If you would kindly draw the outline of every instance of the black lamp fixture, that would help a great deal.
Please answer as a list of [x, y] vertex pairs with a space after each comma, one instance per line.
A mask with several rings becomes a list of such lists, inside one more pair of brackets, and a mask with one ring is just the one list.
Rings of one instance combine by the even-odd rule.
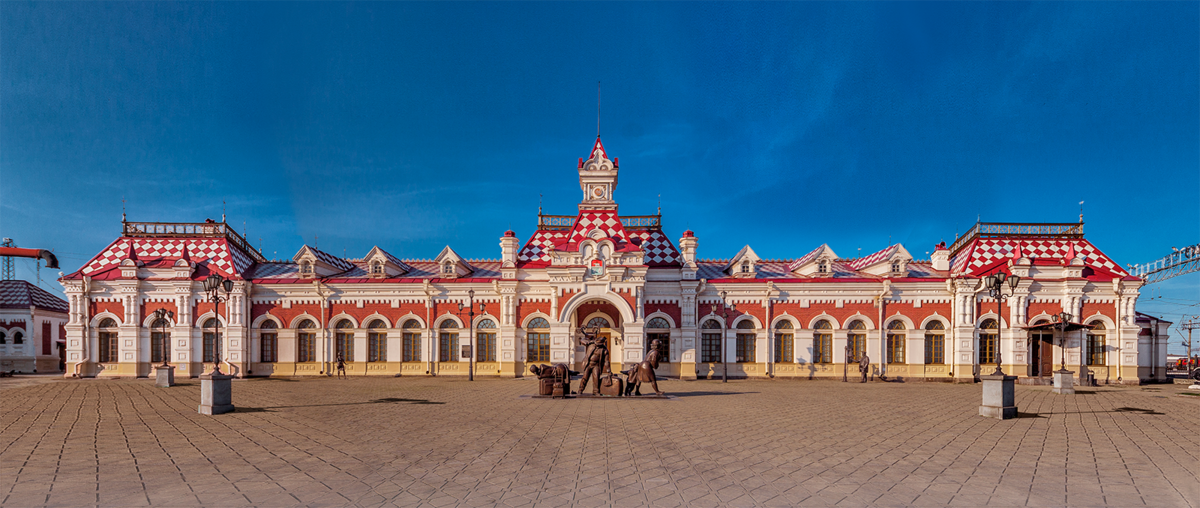
[[[232, 280], [226, 279], [219, 274], [214, 273], [204, 280], [203, 285], [204, 291], [209, 293], [210, 300], [213, 304], [214, 320], [214, 370], [213, 374], [222, 374], [220, 371], [221, 353], [220, 326], [219, 313], [217, 305], [221, 302], [227, 300], [227, 295], [233, 290], [233, 284]], [[219, 293], [223, 290], [226, 296], [224, 297]]]
[[[1002, 329], [999, 324], [1002, 322], [1002, 308], [1003, 300], [1013, 295], [1020, 281], [1020, 277], [1016, 275], [1010, 276], [1003, 272], [998, 272], [988, 276], [984, 280], [985, 287], [989, 290], [989, 295], [997, 301], [997, 340], [995, 345], [996, 349], [996, 360], [997, 366], [993, 375], [1004, 375], [1002, 368], [1002, 350], [1000, 338]], [[1008, 290], [1007, 294], [1005, 293], [1006, 285]]]

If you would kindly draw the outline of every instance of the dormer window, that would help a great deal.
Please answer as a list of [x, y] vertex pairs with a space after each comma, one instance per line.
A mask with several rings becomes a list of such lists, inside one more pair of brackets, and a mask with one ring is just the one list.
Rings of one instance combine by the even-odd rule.
[[384, 270], [383, 263], [377, 260], [371, 263], [371, 275], [375, 277], [380, 277], [384, 276]]
[[455, 274], [455, 271], [453, 262], [448, 261], [442, 265], [442, 274], [444, 275], [451, 276]]
[[751, 273], [751, 269], [749, 261], [744, 261], [741, 265], [741, 273], [744, 275], [748, 275]]
[[818, 263], [817, 273], [823, 275], [829, 273], [829, 268], [827, 260], [820, 260]]
[[894, 274], [899, 274], [902, 270], [902, 264], [900, 260], [894, 260], [891, 265], [891, 269]]
[[313, 264], [309, 261], [305, 261], [300, 264], [300, 273], [302, 277], [306, 278], [310, 278], [314, 276], [314, 271]]

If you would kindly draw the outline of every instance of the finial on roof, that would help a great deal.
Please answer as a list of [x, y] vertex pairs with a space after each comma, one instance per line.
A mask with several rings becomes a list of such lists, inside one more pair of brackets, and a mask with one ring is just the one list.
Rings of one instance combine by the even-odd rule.
[[1084, 201], [1081, 200], [1079, 203], [1080, 207], [1079, 221], [1081, 225], [1083, 222], [1083, 207]]
[[126, 222], [126, 205], [125, 207], [126, 201], [123, 195], [121, 202], [122, 202], [122, 223]]
[[600, 82], [598, 79], [597, 86], [597, 138], [600, 139], [600, 121], [601, 91]]

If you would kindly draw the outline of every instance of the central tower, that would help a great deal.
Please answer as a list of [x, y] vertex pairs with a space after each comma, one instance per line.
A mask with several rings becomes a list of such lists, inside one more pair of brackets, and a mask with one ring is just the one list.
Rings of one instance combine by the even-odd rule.
[[591, 154], [587, 160], [580, 158], [578, 168], [580, 184], [583, 192], [583, 199], [579, 206], [579, 211], [602, 210], [617, 211], [617, 205], [612, 196], [618, 182], [618, 161], [609, 159], [598, 135]]

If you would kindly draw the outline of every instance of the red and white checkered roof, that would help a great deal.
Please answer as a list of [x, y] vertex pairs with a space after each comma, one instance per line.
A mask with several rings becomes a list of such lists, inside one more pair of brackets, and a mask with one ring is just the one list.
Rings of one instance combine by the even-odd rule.
[[616, 211], [588, 210], [580, 213], [570, 231], [554, 230], [537, 230], [518, 253], [518, 262], [523, 266], [545, 265], [551, 263], [551, 251], [577, 252], [580, 242], [592, 237], [591, 232], [599, 230], [604, 237], [612, 240], [618, 252], [643, 252], [643, 262], [648, 266], [666, 266], [679, 264], [680, 258], [679, 253], [673, 244], [661, 230], [625, 229]]
[[867, 256], [849, 261], [848, 264], [853, 270], [860, 270], [886, 260], [892, 256], [900, 246], [896, 244], [874, 253]]
[[86, 264], [78, 273], [84, 276], [94, 276], [119, 266], [122, 261], [131, 257], [144, 263], [179, 260], [185, 253], [191, 261], [210, 270], [214, 268], [225, 277], [241, 278], [254, 263], [251, 258], [223, 238], [139, 238], [121, 237]]
[[1075, 255], [1084, 259], [1084, 264], [1094, 270], [1126, 278], [1129, 274], [1085, 239], [982, 238], [973, 241], [969, 246], [960, 250], [954, 257], [951, 264], [952, 272], [958, 274], [978, 275], [1000, 261], [1012, 258], [1015, 250], [1019, 245], [1023, 256], [1032, 259], [1051, 259], [1065, 261], [1068, 251], [1073, 247]]
[[69, 309], [67, 302], [37, 286], [23, 280], [1, 280], [0, 285], [0, 308], [11, 309], [27, 309], [34, 307], [53, 312], [67, 313]]

